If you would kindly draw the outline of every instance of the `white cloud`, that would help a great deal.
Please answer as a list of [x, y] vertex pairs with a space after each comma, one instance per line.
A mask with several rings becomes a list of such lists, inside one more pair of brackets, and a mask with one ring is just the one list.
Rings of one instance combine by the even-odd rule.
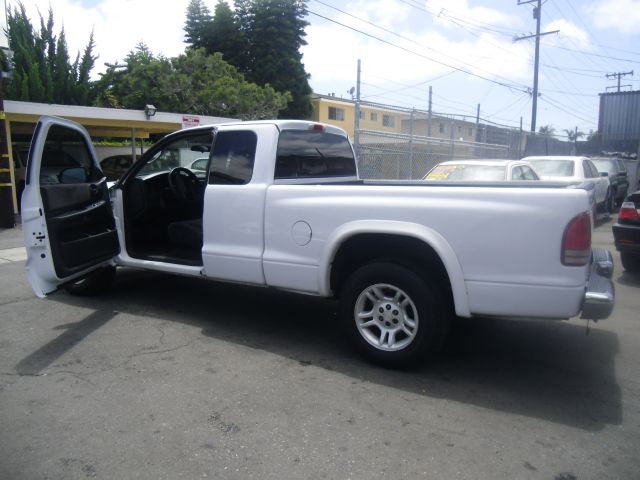
[[506, 14], [502, 11], [495, 9], [480, 6], [478, 7], [470, 7], [468, 0], [431, 0], [424, 3], [427, 9], [440, 16], [440, 25], [453, 27], [456, 25], [450, 21], [458, 19], [476, 24], [485, 24], [485, 26], [500, 26], [514, 28], [519, 28], [522, 24], [520, 17], [516, 17]]
[[559, 30], [559, 34], [554, 34], [543, 37], [548, 43], [555, 44], [561, 44], [567, 47], [576, 48], [583, 50], [589, 50], [591, 46], [588, 33], [572, 22], [562, 18], [553, 21], [546, 25], [543, 31], [552, 31]]
[[[434, 85], [434, 95], [451, 102], [439, 108], [465, 113], [481, 102], [484, 111], [503, 111], [505, 105], [513, 104], [513, 95], [522, 96], [517, 90], [509, 90], [463, 73], [452, 73], [451, 67], [463, 68], [479, 75], [521, 85], [531, 85], [533, 47], [531, 41], [512, 42], [512, 37], [531, 29], [533, 22], [525, 8], [518, 8], [515, 0], [506, 8], [503, 0], [425, 0], [406, 2], [395, 0], [324, 0], [365, 21], [361, 22], [315, 1], [308, 2], [310, 10], [448, 65], [442, 65], [311, 15], [306, 39], [308, 44], [302, 48], [305, 67], [311, 75], [311, 87], [319, 93], [334, 92], [347, 98], [349, 89], [355, 85], [357, 60], [362, 59], [363, 95], [370, 95], [423, 83], [417, 88], [370, 98], [374, 101], [426, 108], [428, 85]], [[188, 0], [29, 0], [24, 3], [33, 25], [39, 29], [38, 10], [46, 15], [51, 2], [54, 10], [56, 34], [64, 24], [71, 58], [85, 47], [92, 29], [95, 33], [96, 49], [100, 57], [93, 72], [94, 79], [104, 68], [103, 63], [121, 61], [139, 41], [144, 41], [154, 53], [175, 57], [185, 49], [183, 29]], [[640, 25], [640, 0], [590, 0], [591, 8], [583, 7], [582, 18], [607, 29], [598, 40], [611, 45], [617, 44], [605, 35]], [[586, 51], [589, 37], [573, 23], [563, 20], [543, 27], [546, 29], [560, 28], [562, 35], [545, 37], [545, 42], [561, 42], [566, 40]], [[562, 50], [550, 49], [544, 55], [552, 55], [555, 62], [585, 68]], [[559, 114], [554, 108], [548, 115], [541, 107], [539, 122], [558, 124], [551, 116]], [[578, 90], [586, 83], [586, 77], [570, 77]], [[523, 113], [515, 108], [502, 114], [516, 120]], [[205, 0], [212, 10], [216, 0]], [[370, 22], [394, 33], [387, 32], [366, 23]], [[567, 96], [566, 104], [577, 103]], [[16, 5], [17, 0], [6, 0], [10, 4]], [[590, 23], [591, 35], [596, 25]]]
[[587, 12], [591, 15], [593, 23], [600, 29], [614, 28], [624, 33], [632, 35], [636, 35], [640, 34], [638, 27], [640, 24], [640, 0], [600, 0], [587, 6]]
[[[82, 52], [88, 41], [92, 28], [99, 58], [96, 62], [96, 67], [92, 73], [95, 78], [99, 72], [105, 71], [104, 63], [120, 61], [132, 50], [139, 41], [144, 41], [154, 53], [173, 57], [184, 51], [185, 45], [182, 41], [184, 37], [183, 28], [188, 0], [174, 0], [170, 2], [161, 2], [161, 8], [157, 8], [160, 2], [150, 2], [146, 0], [105, 0], [90, 8], [83, 7], [77, 0], [57, 0], [52, 4], [54, 16], [54, 32], [58, 34], [63, 24], [72, 62], [78, 51]], [[33, 26], [39, 28], [39, 11], [46, 18], [48, 14], [50, 0], [32, 0], [24, 4]]]
[[[503, 36], [499, 38], [488, 32], [481, 33], [473, 37], [466, 35], [456, 36], [444, 36], [431, 27], [423, 25], [417, 34], [403, 18], [417, 10], [396, 12], [395, 17], [387, 11], [383, 12], [385, 6], [397, 9], [398, 2], [350, 3], [350, 13], [378, 24], [374, 11], [388, 19], [385, 28], [394, 31], [396, 35], [360, 24], [352, 17], [341, 15], [336, 20], [389, 42], [385, 43], [375, 39], [333, 23], [314, 21], [307, 30], [307, 45], [303, 49], [305, 66], [311, 75], [311, 85], [320, 93], [345, 92], [356, 83], [357, 60], [362, 59], [362, 80], [365, 93], [388, 81], [404, 83], [418, 83], [452, 71], [452, 67], [465, 69], [483, 77], [507, 79], [518, 81], [528, 79], [531, 71], [529, 50], [522, 43], [513, 43], [511, 39]], [[498, 12], [491, 12], [482, 18], [494, 21], [506, 17]], [[474, 79], [463, 73], [457, 78]], [[404, 51], [398, 46], [415, 53]]]

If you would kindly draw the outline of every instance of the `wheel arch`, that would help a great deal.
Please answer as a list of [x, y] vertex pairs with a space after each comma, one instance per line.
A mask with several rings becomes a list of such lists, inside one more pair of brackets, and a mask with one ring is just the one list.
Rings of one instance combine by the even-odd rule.
[[469, 305], [462, 268], [455, 253], [448, 242], [437, 232], [425, 226], [408, 222], [367, 220], [351, 222], [336, 229], [327, 239], [320, 265], [325, 266], [319, 270], [319, 283], [322, 295], [329, 296], [333, 293], [337, 294], [350, 272], [362, 265], [376, 259], [390, 259], [399, 260], [407, 266], [425, 272], [435, 272], [438, 280], [445, 284], [447, 292], [451, 295], [456, 314], [465, 317], [470, 317]]

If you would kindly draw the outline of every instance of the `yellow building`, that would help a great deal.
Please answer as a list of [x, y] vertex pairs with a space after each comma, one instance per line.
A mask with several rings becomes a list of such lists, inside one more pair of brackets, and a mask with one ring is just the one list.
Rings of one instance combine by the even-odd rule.
[[[412, 121], [410, 110], [404, 110], [389, 108], [379, 105], [362, 102], [360, 108], [360, 129], [388, 133], [412, 134], [418, 136], [459, 141], [472, 142], [476, 140], [476, 122], [456, 119], [435, 115], [429, 120], [424, 112], [415, 112]], [[337, 126], [343, 128], [353, 140], [355, 123], [355, 101], [336, 97], [332, 95], [312, 94], [312, 101], [313, 110], [312, 120]]]
[[433, 138], [444, 139], [465, 142], [474, 142], [476, 139], [476, 132], [477, 128], [475, 122], [462, 119], [454, 119], [441, 116], [435, 114], [430, 121], [424, 113], [417, 113], [413, 119], [413, 126], [410, 125], [411, 121], [407, 116], [402, 120], [402, 133], [408, 134], [412, 131], [413, 135]]
[[[348, 134], [350, 138], [354, 138], [355, 114], [355, 101], [339, 98], [332, 95], [312, 94], [312, 101], [313, 110], [312, 120], [337, 126], [343, 128]], [[402, 121], [409, 118], [406, 113], [395, 110], [373, 105], [361, 103], [360, 114], [360, 129], [393, 133], [402, 133]]]

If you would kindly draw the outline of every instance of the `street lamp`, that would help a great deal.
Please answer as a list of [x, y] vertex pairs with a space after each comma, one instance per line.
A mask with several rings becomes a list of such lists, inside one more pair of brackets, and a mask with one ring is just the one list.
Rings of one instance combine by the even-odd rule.
[[148, 120], [157, 113], [157, 109], [155, 106], [151, 104], [147, 104], [144, 108], [144, 112], [147, 119]]

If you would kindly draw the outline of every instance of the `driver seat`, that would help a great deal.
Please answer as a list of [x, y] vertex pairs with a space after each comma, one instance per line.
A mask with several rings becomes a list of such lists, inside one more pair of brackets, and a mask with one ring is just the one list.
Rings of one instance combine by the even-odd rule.
[[170, 223], [168, 226], [168, 236], [171, 243], [178, 246], [200, 251], [203, 245], [203, 233], [202, 218], [197, 218], [195, 219], [178, 221]]

